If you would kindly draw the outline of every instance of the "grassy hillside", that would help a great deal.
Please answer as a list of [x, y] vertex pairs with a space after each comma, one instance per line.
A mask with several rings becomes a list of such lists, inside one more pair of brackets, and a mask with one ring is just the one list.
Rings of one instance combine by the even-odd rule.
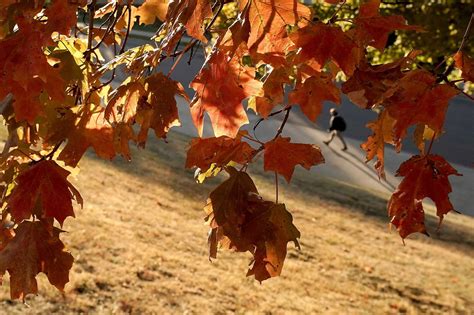
[[[132, 164], [118, 159], [112, 163], [96, 159], [92, 154], [81, 163], [82, 170], [75, 181], [85, 200], [85, 208], [76, 210], [77, 218], [65, 221], [63, 239], [76, 259], [64, 297], [50, 286], [44, 276], [40, 277], [40, 295], [28, 298], [27, 305], [9, 301], [8, 279], [0, 289], [0, 313], [17, 314], [86, 313], [90, 314], [131, 313], [135, 314], [266, 313], [271, 314], [314, 313], [347, 314], [416, 313], [469, 314], [474, 308], [474, 219], [456, 214], [447, 215], [440, 234], [435, 233], [437, 218], [430, 217], [431, 239], [421, 235], [407, 239], [405, 247], [395, 231], [389, 231], [386, 214], [386, 197], [318, 177], [317, 172], [297, 171], [290, 187], [282, 183], [280, 197], [292, 211], [295, 223], [302, 233], [300, 252], [290, 246], [282, 277], [269, 280], [261, 284], [245, 276], [250, 255], [221, 252], [218, 260], [210, 263], [207, 257], [206, 235], [202, 207], [209, 191], [222, 179], [215, 179], [204, 185], [194, 184], [192, 172], [184, 170], [184, 150], [188, 138], [172, 133], [168, 144], [151, 142], [147, 150], [136, 153]], [[269, 199], [274, 198], [273, 174], [263, 174], [261, 164], [250, 170], [261, 193]]]

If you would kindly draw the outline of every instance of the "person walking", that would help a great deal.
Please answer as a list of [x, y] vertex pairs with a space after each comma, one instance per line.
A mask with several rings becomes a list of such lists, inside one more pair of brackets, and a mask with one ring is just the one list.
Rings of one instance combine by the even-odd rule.
[[342, 134], [346, 129], [346, 123], [344, 119], [340, 116], [339, 116], [337, 111], [335, 108], [331, 108], [330, 111], [331, 118], [330, 119], [329, 126], [330, 138], [327, 140], [322, 142], [327, 145], [334, 139], [335, 135], [339, 138], [343, 145], [342, 151], [343, 149], [343, 151], [347, 150], [347, 146]]

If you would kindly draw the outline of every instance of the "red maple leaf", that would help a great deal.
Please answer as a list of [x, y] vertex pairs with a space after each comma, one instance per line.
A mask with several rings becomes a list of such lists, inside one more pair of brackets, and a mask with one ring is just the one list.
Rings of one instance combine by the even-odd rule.
[[402, 71], [407, 69], [413, 62], [414, 58], [420, 54], [420, 51], [412, 51], [406, 56], [394, 62], [380, 65], [373, 66], [365, 61], [361, 62], [359, 66], [353, 74], [347, 81], [343, 83], [341, 91], [349, 97], [353, 103], [362, 108], [367, 109], [382, 103], [385, 97], [386, 92], [397, 84], [399, 79], [404, 75]]
[[398, 146], [405, 136], [409, 126], [421, 123], [426, 124], [437, 133], [441, 133], [450, 99], [459, 93], [458, 90], [446, 84], [437, 84], [436, 79], [432, 74], [424, 70], [413, 70], [404, 75], [393, 88], [385, 93], [389, 96], [384, 99], [384, 105], [391, 117], [395, 118], [394, 129], [394, 138]]
[[416, 232], [426, 233], [426, 229], [424, 223], [424, 213], [422, 204], [422, 200], [427, 197], [434, 201], [437, 209], [437, 215], [440, 219], [440, 225], [444, 216], [454, 208], [449, 199], [449, 194], [452, 190], [448, 178], [451, 175], [461, 176], [442, 156], [429, 154], [431, 155], [421, 156], [417, 155], [402, 163], [396, 175], [404, 177], [397, 189], [389, 200], [388, 207], [389, 216], [392, 218], [391, 223], [396, 226], [402, 238]]
[[379, 13], [380, 0], [369, 0], [360, 6], [359, 15], [355, 18], [354, 22], [356, 26], [355, 34], [356, 40], [361, 41], [363, 45], [368, 44], [376, 48], [381, 51], [383, 51], [386, 45], [389, 33], [395, 30], [413, 30], [422, 31], [421, 27], [408, 25], [404, 17], [396, 15], [388, 16], [381, 16]]
[[338, 26], [332, 26], [321, 23], [317, 23], [306, 26], [291, 34], [290, 37], [295, 46], [301, 48], [295, 59], [295, 63], [303, 63], [312, 58], [319, 64], [322, 69], [327, 61], [332, 60], [337, 64], [346, 75], [351, 75], [354, 71], [361, 57], [360, 56], [359, 46]]
[[469, 81], [474, 82], [474, 59], [469, 57], [466, 53], [459, 51], [461, 52], [457, 52], [454, 56], [455, 64], [458, 69], [462, 70], [462, 76], [465, 80]]
[[280, 136], [279, 137], [269, 142], [265, 143], [264, 160], [264, 171], [274, 171], [284, 176], [288, 183], [290, 182], [295, 166], [298, 164], [309, 170], [313, 166], [319, 164], [324, 163], [324, 159], [319, 148], [317, 146], [309, 144], [290, 143], [291, 138], [284, 138]]
[[16, 180], [17, 184], [10, 196], [8, 200], [8, 205], [11, 215], [17, 224], [24, 220], [29, 218], [35, 211], [35, 207], [38, 203], [41, 207], [42, 216], [55, 218], [61, 225], [68, 216], [74, 217], [72, 202], [73, 197], [82, 207], [82, 198], [77, 190], [67, 179], [70, 172], [64, 169], [51, 160], [44, 160], [35, 164], [21, 173]]

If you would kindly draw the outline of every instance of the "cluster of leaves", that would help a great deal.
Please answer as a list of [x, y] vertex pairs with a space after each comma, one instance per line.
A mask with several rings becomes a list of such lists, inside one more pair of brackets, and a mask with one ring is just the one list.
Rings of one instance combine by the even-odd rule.
[[[23, 298], [28, 294], [37, 292], [36, 275], [42, 271], [60, 291], [67, 282], [73, 259], [59, 238], [64, 220], [74, 215], [73, 200], [82, 205], [81, 195], [67, 178], [90, 147], [100, 158], [111, 159], [119, 155], [131, 160], [130, 143], [145, 147], [150, 128], [158, 138], [165, 138], [170, 128], [180, 125], [175, 96], [188, 100], [193, 121], [201, 137], [205, 114], [209, 116], [215, 137], [193, 139], [188, 150], [186, 168], [199, 167], [200, 181], [226, 170], [229, 178], [212, 191], [205, 209], [210, 229], [209, 239], [210, 257], [216, 257], [218, 247], [252, 253], [253, 259], [248, 273], [260, 281], [281, 274], [288, 242], [297, 240], [300, 235], [285, 204], [263, 200], [245, 169], [262, 155], [265, 170], [281, 176], [289, 182], [297, 164], [307, 168], [325, 162], [320, 150], [316, 145], [295, 143], [281, 135], [293, 107], [298, 105], [309, 120], [316, 121], [324, 101], [340, 102], [342, 92], [363, 109], [380, 108], [380, 117], [369, 125], [374, 134], [362, 145], [369, 161], [377, 156], [376, 169], [383, 178], [384, 143], [395, 145], [399, 151], [410, 126], [416, 126], [414, 137], [421, 153], [401, 165], [398, 174], [405, 177], [388, 204], [390, 219], [403, 237], [415, 232], [425, 233], [422, 199], [429, 197], [436, 203], [440, 219], [454, 207], [449, 201], [449, 175], [459, 175], [442, 157], [430, 154], [433, 139], [441, 134], [449, 100], [461, 91], [447, 79], [447, 72], [435, 72], [417, 65], [418, 50], [388, 64], [374, 65], [367, 61], [368, 47], [383, 53], [391, 31], [421, 31], [421, 27], [408, 25], [402, 16], [386, 16], [379, 13], [380, 0], [364, 1], [352, 18], [339, 19], [346, 1], [326, 0], [326, 6], [333, 5], [333, 15], [326, 19], [315, 19], [314, 11], [295, 0], [241, 0], [235, 1], [183, 0], [177, 1], [147, 0], [139, 4], [129, 0], [110, 0], [102, 7], [94, 0], [19, 0], [0, 3], [0, 109], [9, 132], [0, 160], [2, 222], [0, 237], [0, 278], [9, 271], [12, 298]], [[196, 92], [191, 102], [180, 84], [169, 77], [185, 54], [193, 54], [201, 44], [207, 59], [191, 86]], [[282, 115], [281, 125], [269, 141], [262, 142], [241, 128], [249, 122], [243, 101], [264, 120]], [[155, 24], [157, 19], [162, 22], [148, 44], [127, 49], [127, 42], [134, 24]], [[473, 81], [473, 60], [463, 51], [465, 38], [454, 58], [457, 67], [462, 70], [462, 81]], [[175, 57], [169, 74], [157, 72], [161, 61]], [[340, 88], [333, 80], [341, 72], [348, 79]], [[113, 58], [103, 58], [101, 47], [113, 53]], [[236, 8], [237, 14], [222, 14], [223, 8]], [[184, 47], [179, 44], [184, 35], [191, 38]], [[292, 89], [285, 105], [285, 86]], [[88, 23], [77, 24], [79, 12]], [[432, 142], [425, 151], [425, 140]], [[447, 67], [444, 60], [438, 67]]]

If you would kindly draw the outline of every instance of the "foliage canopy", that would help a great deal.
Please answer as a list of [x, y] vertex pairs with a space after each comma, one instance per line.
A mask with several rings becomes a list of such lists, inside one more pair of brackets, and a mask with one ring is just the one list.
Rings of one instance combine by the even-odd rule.
[[[65, 218], [74, 217], [73, 202], [83, 205], [81, 195], [68, 180], [71, 169], [76, 167], [89, 147], [103, 160], [120, 156], [131, 161], [130, 143], [145, 147], [150, 129], [159, 138], [165, 139], [170, 128], [180, 126], [176, 96], [188, 101], [193, 121], [201, 137], [205, 114], [209, 116], [215, 137], [193, 139], [188, 149], [186, 168], [198, 167], [200, 181], [224, 171], [229, 177], [211, 192], [205, 210], [208, 224], [210, 257], [216, 259], [218, 247], [253, 254], [248, 274], [261, 281], [281, 274], [288, 244], [292, 240], [297, 246], [300, 235], [286, 204], [262, 199], [246, 167], [263, 155], [264, 170], [275, 173], [277, 187], [279, 174], [290, 183], [295, 166], [300, 165], [308, 169], [325, 161], [320, 149], [314, 144], [294, 143], [282, 133], [293, 107], [299, 105], [309, 120], [316, 121], [325, 100], [339, 103], [343, 92], [361, 109], [379, 109], [379, 117], [367, 126], [374, 132], [361, 146], [367, 153], [367, 160], [377, 159], [375, 165], [380, 177], [384, 179], [384, 147], [386, 143], [400, 149], [411, 127], [415, 126], [414, 137], [420, 153], [402, 164], [397, 174], [404, 178], [388, 203], [389, 217], [403, 238], [414, 232], [426, 233], [422, 200], [428, 197], [435, 202], [440, 222], [453, 208], [448, 196], [451, 191], [449, 175], [460, 175], [443, 157], [431, 154], [432, 141], [442, 134], [446, 110], [451, 99], [463, 91], [458, 85], [474, 80], [472, 50], [466, 44], [473, 18], [452, 10], [441, 16], [466, 22], [466, 31], [426, 52], [415, 50], [420, 34], [429, 34], [440, 22], [418, 23], [419, 10], [440, 13], [435, 5], [381, 5], [380, 0], [370, 0], [359, 3], [334, 0], [305, 5], [295, 0], [240, 0], [236, 1], [182, 0], [177, 1], [155, 0], [135, 1], [111, 0], [101, 6], [96, 0], [20, 0], [0, 3], [0, 87], [1, 111], [9, 133], [0, 159], [2, 222], [0, 237], [0, 278], [9, 271], [12, 298], [22, 298], [37, 291], [36, 275], [44, 271], [52, 284], [62, 291], [67, 282], [73, 259], [59, 238]], [[181, 84], [169, 78], [177, 64], [201, 47], [206, 57], [203, 67], [190, 85], [196, 92], [191, 100]], [[256, 112], [262, 120], [282, 116], [281, 124], [271, 140], [263, 142], [241, 128], [248, 123], [246, 107]], [[140, 24], [151, 24], [154, 34], [149, 43], [128, 49], [127, 43], [133, 27]], [[175, 58], [169, 74], [156, 71], [163, 61]], [[335, 84], [336, 77], [345, 78], [342, 86]], [[291, 90], [286, 104], [284, 95], [286, 87]], [[113, 55], [105, 59], [104, 49]], [[405, 18], [418, 24], [409, 26]]]

